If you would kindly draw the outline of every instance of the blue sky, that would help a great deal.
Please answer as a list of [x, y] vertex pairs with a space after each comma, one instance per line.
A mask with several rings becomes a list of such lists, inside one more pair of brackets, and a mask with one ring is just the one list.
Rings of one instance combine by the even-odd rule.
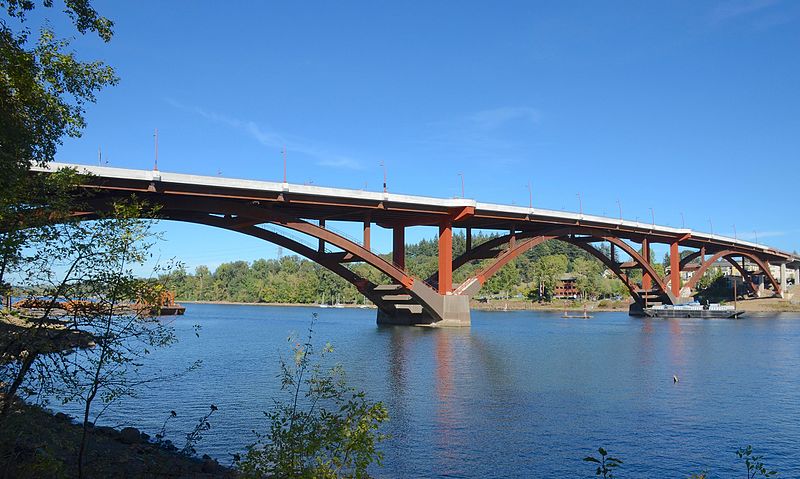
[[[153, 128], [160, 130], [160, 170], [272, 180], [282, 178], [281, 146], [287, 145], [289, 182], [379, 190], [382, 182], [381, 161], [387, 164], [389, 191], [447, 197], [461, 195], [459, 172], [463, 174], [467, 196], [481, 201], [528, 204], [527, 181], [532, 183], [535, 206], [576, 211], [580, 192], [585, 213], [618, 215], [617, 199], [626, 218], [650, 221], [652, 207], [657, 223], [680, 226], [682, 212], [687, 227], [714, 232], [758, 240], [787, 250], [800, 249], [800, 214], [797, 187], [800, 159], [800, 2], [773, 0], [746, 0], [726, 2], [513, 2], [312, 2], [96, 1], [96, 8], [116, 22], [115, 37], [109, 45], [92, 38], [77, 38], [74, 48], [85, 58], [100, 58], [117, 68], [121, 83], [103, 92], [87, 112], [88, 127], [81, 139], [67, 139], [57, 155], [58, 161], [96, 164], [98, 146], [111, 166], [149, 168], [153, 165]], [[166, 240], [160, 247], [162, 257], [177, 256], [190, 266], [275, 256], [276, 247], [232, 233], [163, 222]], [[388, 234], [377, 234], [377, 250], [389, 251]], [[432, 230], [414, 229], [409, 240], [434, 234]]]

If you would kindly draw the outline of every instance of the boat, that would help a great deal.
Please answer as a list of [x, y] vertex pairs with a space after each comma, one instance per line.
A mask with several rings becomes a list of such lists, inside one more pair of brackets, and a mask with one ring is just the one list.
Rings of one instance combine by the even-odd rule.
[[336, 303], [331, 306], [334, 308], [342, 308], [345, 306], [340, 302], [340, 298], [341, 297], [337, 296], [337, 300]]
[[736, 309], [736, 306], [722, 305], [714, 303], [703, 305], [694, 301], [693, 303], [678, 305], [658, 305], [643, 309], [644, 316], [658, 318], [690, 318], [713, 319], [733, 319], [741, 317], [744, 313], [744, 311]]
[[158, 298], [156, 298], [155, 302], [144, 302], [144, 308], [151, 316], [167, 316], [184, 315], [186, 308], [183, 306], [175, 302], [175, 293], [171, 291], [161, 291]]
[[363, 304], [359, 304], [358, 307], [359, 308], [363, 309], [370, 308], [370, 306], [366, 304], [366, 296], [363, 296]]
[[325, 295], [323, 291], [322, 298], [322, 299], [318, 305], [318, 307], [322, 308], [326, 308], [330, 307], [325, 301]]

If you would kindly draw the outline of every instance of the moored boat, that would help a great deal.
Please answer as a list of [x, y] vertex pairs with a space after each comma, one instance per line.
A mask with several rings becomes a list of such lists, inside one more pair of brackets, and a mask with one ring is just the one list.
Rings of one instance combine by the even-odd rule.
[[690, 318], [713, 319], [733, 319], [741, 317], [745, 311], [737, 310], [734, 306], [722, 305], [713, 303], [704, 305], [697, 303], [690, 303], [681, 305], [657, 305], [643, 310], [644, 315], [648, 317], [665, 318]]

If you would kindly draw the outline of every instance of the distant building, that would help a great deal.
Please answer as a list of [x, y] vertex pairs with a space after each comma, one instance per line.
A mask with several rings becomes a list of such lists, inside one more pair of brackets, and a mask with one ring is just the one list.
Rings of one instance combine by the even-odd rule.
[[562, 275], [557, 279], [554, 292], [554, 297], [561, 299], [576, 299], [580, 294], [577, 288], [577, 276], [568, 273]]

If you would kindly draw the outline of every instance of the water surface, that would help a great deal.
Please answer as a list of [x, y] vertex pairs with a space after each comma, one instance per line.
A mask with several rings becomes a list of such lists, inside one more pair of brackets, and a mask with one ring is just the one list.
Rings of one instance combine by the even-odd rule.
[[[800, 476], [800, 314], [751, 315], [741, 320], [639, 320], [622, 313], [598, 313], [590, 320], [560, 318], [557, 312], [473, 312], [471, 329], [438, 329], [376, 326], [374, 310], [189, 304], [185, 316], [174, 320], [181, 342], [155, 356], [157, 366], [170, 371], [202, 358], [202, 369], [178, 380], [152, 387], [115, 408], [100, 422], [135, 425], [154, 435], [171, 409], [180, 414], [167, 431], [176, 443], [212, 402], [220, 408], [198, 449], [226, 462], [255, 438], [251, 430], [265, 430], [263, 411], [269, 408], [278, 390], [279, 355], [288, 353], [287, 335], [306, 331], [313, 312], [320, 314], [314, 337], [321, 343], [332, 342], [352, 384], [387, 405], [391, 419], [384, 429], [393, 437], [383, 444], [385, 467], [373, 470], [378, 477], [591, 477], [591, 467], [580, 460], [602, 445], [626, 462], [618, 477], [680, 478], [706, 469], [719, 478], [744, 475], [733, 451], [749, 443], [784, 477]], [[194, 336], [193, 324], [202, 325], [200, 338]]]

